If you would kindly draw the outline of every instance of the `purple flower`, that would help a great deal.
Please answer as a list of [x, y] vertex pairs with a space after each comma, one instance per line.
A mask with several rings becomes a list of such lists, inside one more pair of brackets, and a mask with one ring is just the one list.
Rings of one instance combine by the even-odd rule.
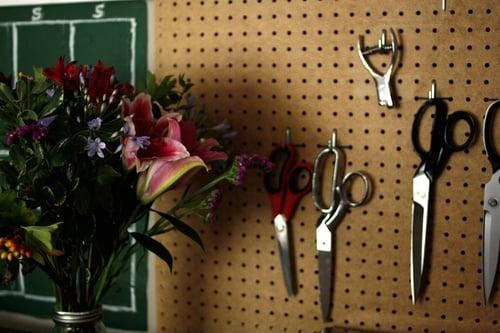
[[238, 186], [242, 185], [247, 175], [248, 169], [253, 168], [259, 168], [265, 172], [269, 172], [273, 169], [273, 164], [266, 158], [262, 156], [258, 155], [252, 155], [240, 154], [234, 159], [233, 163], [228, 172], [228, 180], [235, 185]]
[[55, 115], [53, 116], [51, 116], [43, 118], [39, 120], [38, 120], [36, 125], [40, 127], [44, 127], [46, 128], [51, 125], [51, 123], [55, 120], [57, 116]]
[[8, 131], [6, 135], [6, 141], [7, 145], [10, 145], [14, 143], [19, 137], [17, 133], [17, 130], [13, 129], [13, 130]]
[[48, 135], [48, 128], [46, 127], [37, 127], [33, 130], [32, 135], [33, 140], [39, 141], [44, 138]]
[[229, 130], [231, 127], [227, 119], [225, 119], [220, 123], [210, 128], [211, 130], [216, 131], [221, 131], [225, 132]]
[[94, 130], [99, 130], [102, 124], [102, 119], [99, 117], [96, 118], [91, 120], [87, 122], [87, 125], [89, 129]]
[[138, 145], [140, 149], [146, 149], [150, 144], [150, 137], [148, 136], [136, 136], [138, 137], [134, 137], [133, 139], [137, 145]]
[[222, 191], [218, 189], [212, 191], [208, 197], [203, 203], [208, 209], [209, 210], [205, 218], [206, 221], [210, 223], [214, 223], [216, 222], [216, 218], [217, 216], [216, 211], [220, 204], [222, 199]]
[[32, 124], [28, 125], [25, 125], [17, 128], [16, 130], [16, 134], [17, 134], [19, 138], [21, 138], [29, 134], [35, 129], [36, 125]]
[[123, 132], [126, 137], [129, 134], [130, 130], [130, 126], [126, 121], [123, 127]]
[[87, 137], [87, 144], [85, 148], [89, 157], [92, 157], [97, 154], [98, 157], [103, 158], [104, 158], [103, 148], [104, 150], [106, 147], [106, 145], [103, 141], [102, 143], [100, 138], [93, 139], [89, 137], [88, 139]]

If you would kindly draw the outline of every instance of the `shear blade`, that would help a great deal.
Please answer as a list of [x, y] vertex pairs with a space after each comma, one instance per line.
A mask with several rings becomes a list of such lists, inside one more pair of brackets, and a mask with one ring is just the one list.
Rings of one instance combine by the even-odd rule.
[[318, 251], [319, 275], [319, 279], [320, 299], [323, 321], [325, 322], [329, 321], [330, 314], [331, 292], [332, 266], [332, 253], [324, 251]]
[[500, 221], [495, 221], [498, 223], [494, 223], [492, 215], [485, 211], [484, 213], [483, 236], [483, 250], [482, 254], [483, 258], [483, 287], [485, 304], [487, 303], [491, 295], [495, 279], [498, 262], [500, 246]]
[[281, 213], [275, 217], [274, 221], [275, 229], [277, 237], [280, 260], [283, 275], [285, 284], [287, 291], [290, 296], [294, 294], [295, 290], [293, 282], [290, 243], [286, 218]]
[[412, 214], [411, 237], [410, 273], [411, 289], [412, 302], [415, 304], [420, 292], [424, 268], [426, 244], [427, 240], [428, 219], [429, 209], [430, 185], [431, 184], [429, 178], [424, 174], [419, 174], [413, 178], [413, 197]]

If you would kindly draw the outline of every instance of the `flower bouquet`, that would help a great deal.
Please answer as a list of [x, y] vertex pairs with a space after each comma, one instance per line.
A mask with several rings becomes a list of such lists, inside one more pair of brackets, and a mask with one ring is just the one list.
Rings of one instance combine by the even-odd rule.
[[[257, 167], [270, 170], [269, 161], [256, 155], [250, 156], [229, 151], [227, 145], [235, 133], [226, 122], [212, 124], [204, 112], [196, 110], [189, 92], [192, 85], [181, 76], [177, 78], [166, 76], [158, 85], [154, 76], [150, 74], [144, 88], [136, 89], [128, 83], [119, 83], [115, 78], [113, 67], [106, 68], [100, 61], [94, 66], [79, 65], [59, 58], [53, 68], [35, 69], [33, 77], [20, 73], [13, 89], [4, 75], [0, 76], [0, 118], [8, 128], [5, 144], [9, 152], [9, 159], [0, 161], [0, 256], [5, 283], [14, 279], [20, 270], [25, 274], [36, 268], [43, 270], [54, 283], [56, 298], [56, 324], [66, 325], [64, 313], [77, 312], [87, 317], [98, 318], [93, 311], [101, 304], [103, 297], [127, 266], [127, 259], [142, 247], [152, 252], [172, 267], [172, 257], [168, 250], [152, 237], [173, 230], [177, 230], [203, 245], [196, 231], [182, 221], [183, 217], [196, 216], [207, 222], [215, 221], [217, 207], [221, 199], [221, 186], [224, 182], [238, 185], [242, 183], [248, 168]], [[152, 204], [158, 196], [174, 188], [183, 188], [182, 195], [167, 211], [157, 211]], [[158, 213], [158, 220], [145, 226], [141, 232], [128, 230], [151, 211]]]

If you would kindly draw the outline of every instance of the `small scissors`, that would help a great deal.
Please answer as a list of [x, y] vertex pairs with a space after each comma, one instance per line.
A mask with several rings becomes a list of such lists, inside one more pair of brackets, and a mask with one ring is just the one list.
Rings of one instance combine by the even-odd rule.
[[[351, 172], [344, 176], [345, 162], [345, 156], [342, 150], [336, 144], [336, 130], [334, 129], [330, 140], [327, 147], [320, 152], [316, 158], [314, 164], [314, 169], [312, 181], [313, 201], [314, 205], [321, 213], [317, 223], [316, 234], [316, 244], [318, 257], [320, 298], [323, 320], [329, 321], [331, 297], [332, 259], [332, 253], [333, 233], [335, 228], [341, 220], [346, 212], [351, 207], [356, 207], [365, 203], [369, 199], [371, 185], [368, 176], [360, 172]], [[325, 161], [329, 154], [333, 154], [335, 158], [335, 163], [331, 183], [331, 199], [329, 207], [324, 203], [322, 195], [322, 188], [321, 179], [324, 168]], [[360, 177], [364, 184], [364, 192], [362, 198], [358, 201], [354, 201], [348, 196], [349, 185], [356, 177]]]
[[[451, 153], [463, 150], [470, 146], [474, 138], [476, 130], [476, 121], [470, 113], [463, 111], [456, 111], [448, 116], [448, 106], [443, 100], [436, 98], [429, 98], [420, 108], [417, 112], [412, 127], [412, 141], [415, 149], [422, 161], [413, 178], [413, 196], [411, 232], [410, 275], [412, 301], [414, 305], [420, 293], [420, 288], [423, 275], [428, 225], [430, 216], [430, 205], [432, 194], [433, 184], [443, 170]], [[419, 130], [422, 118], [426, 110], [433, 106], [435, 107], [434, 117], [431, 134], [430, 147], [428, 151], [424, 150], [419, 139]], [[469, 126], [469, 135], [465, 143], [458, 145], [453, 141], [453, 131], [456, 124], [463, 119]]]
[[483, 228], [483, 246], [482, 251], [483, 263], [483, 287], [485, 304], [487, 303], [490, 297], [492, 291], [496, 273], [499, 255], [500, 239], [500, 155], [495, 152], [493, 134], [494, 112], [500, 110], [500, 100], [496, 100], [487, 109], [483, 125], [483, 141], [486, 153], [493, 169], [493, 174], [490, 180], [485, 186], [483, 204], [484, 213]]
[[[293, 295], [295, 291], [291, 260], [290, 241], [287, 222], [292, 218], [300, 201], [305, 195], [311, 191], [311, 181], [313, 171], [312, 164], [305, 162], [301, 162], [294, 165], [296, 154], [295, 148], [290, 142], [290, 131], [287, 127], [285, 140], [285, 144], [274, 149], [269, 158], [272, 163], [279, 167], [277, 170], [264, 176], [264, 183], [266, 190], [270, 195], [273, 219], [279, 250], [280, 260], [285, 283], [289, 295]], [[301, 185], [301, 176], [307, 173], [306, 183]]]

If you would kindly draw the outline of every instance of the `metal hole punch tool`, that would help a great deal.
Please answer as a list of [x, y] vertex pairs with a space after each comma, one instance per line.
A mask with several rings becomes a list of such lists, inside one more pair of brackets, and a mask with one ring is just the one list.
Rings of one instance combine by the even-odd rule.
[[[391, 40], [390, 44], [387, 43], [386, 34], [386, 30], [384, 29], [376, 47], [364, 47], [363, 42], [363, 36], [359, 36], [357, 47], [359, 56], [363, 65], [373, 78], [376, 84], [376, 87], [379, 105], [391, 108], [395, 106], [395, 102], [393, 96], [393, 92], [391, 79], [398, 61], [398, 44], [395, 31], [391, 28], [390, 30]], [[375, 53], [388, 53], [392, 51], [391, 62], [385, 73], [383, 74], [378, 73], [372, 66], [366, 57]]]
[[[269, 158], [276, 168], [273, 172], [269, 173], [264, 176], [264, 183], [266, 190], [269, 194], [271, 201], [273, 221], [277, 240], [281, 265], [284, 279], [288, 295], [293, 295], [296, 291], [294, 281], [294, 275], [292, 269], [292, 254], [291, 250], [288, 223], [292, 218], [301, 199], [311, 191], [311, 182], [313, 170], [312, 164], [305, 162], [295, 163], [296, 157], [295, 147], [290, 142], [290, 129], [287, 128], [285, 134], [285, 142], [274, 149]], [[302, 179], [303, 175], [307, 177]]]
[[[472, 114], [464, 111], [457, 111], [449, 115], [447, 105], [443, 99], [436, 97], [436, 83], [433, 81], [429, 96], [417, 112], [412, 127], [412, 143], [421, 160], [420, 164], [413, 178], [412, 213], [411, 235], [410, 266], [411, 296], [414, 305], [419, 296], [423, 278], [428, 226], [432, 217], [430, 213], [433, 194], [433, 185], [444, 169], [451, 154], [468, 148], [474, 140], [476, 129], [476, 121]], [[422, 147], [419, 134], [423, 116], [427, 110], [433, 107], [435, 109], [430, 138], [430, 146], [427, 151]], [[465, 121], [468, 126], [468, 134], [464, 143], [459, 144], [454, 141], [453, 133], [456, 125], [460, 121]]]
[[[366, 202], [369, 198], [371, 185], [368, 176], [361, 172], [351, 172], [344, 176], [345, 163], [345, 156], [340, 146], [336, 145], [336, 130], [333, 130], [331, 139], [326, 148], [320, 151], [315, 160], [312, 181], [313, 201], [314, 205], [320, 212], [316, 230], [316, 246], [318, 258], [320, 299], [323, 320], [325, 322], [329, 321], [330, 312], [332, 268], [333, 236], [335, 229], [349, 208], [360, 206]], [[331, 182], [329, 205], [325, 204], [322, 195], [322, 182], [321, 180], [327, 157], [334, 154], [335, 161]], [[357, 177], [361, 178], [364, 184], [364, 192], [360, 200], [356, 201], [350, 198], [348, 191], [351, 183]]]
[[498, 263], [500, 248], [500, 155], [495, 149], [493, 135], [494, 123], [495, 117], [500, 117], [498, 113], [500, 109], [500, 100], [496, 100], [488, 107], [484, 118], [483, 127], [483, 142], [487, 156], [492, 166], [492, 170], [493, 174], [489, 182], [485, 185], [483, 203], [483, 226], [482, 249], [482, 266], [483, 284], [484, 300], [487, 304], [493, 289]]

